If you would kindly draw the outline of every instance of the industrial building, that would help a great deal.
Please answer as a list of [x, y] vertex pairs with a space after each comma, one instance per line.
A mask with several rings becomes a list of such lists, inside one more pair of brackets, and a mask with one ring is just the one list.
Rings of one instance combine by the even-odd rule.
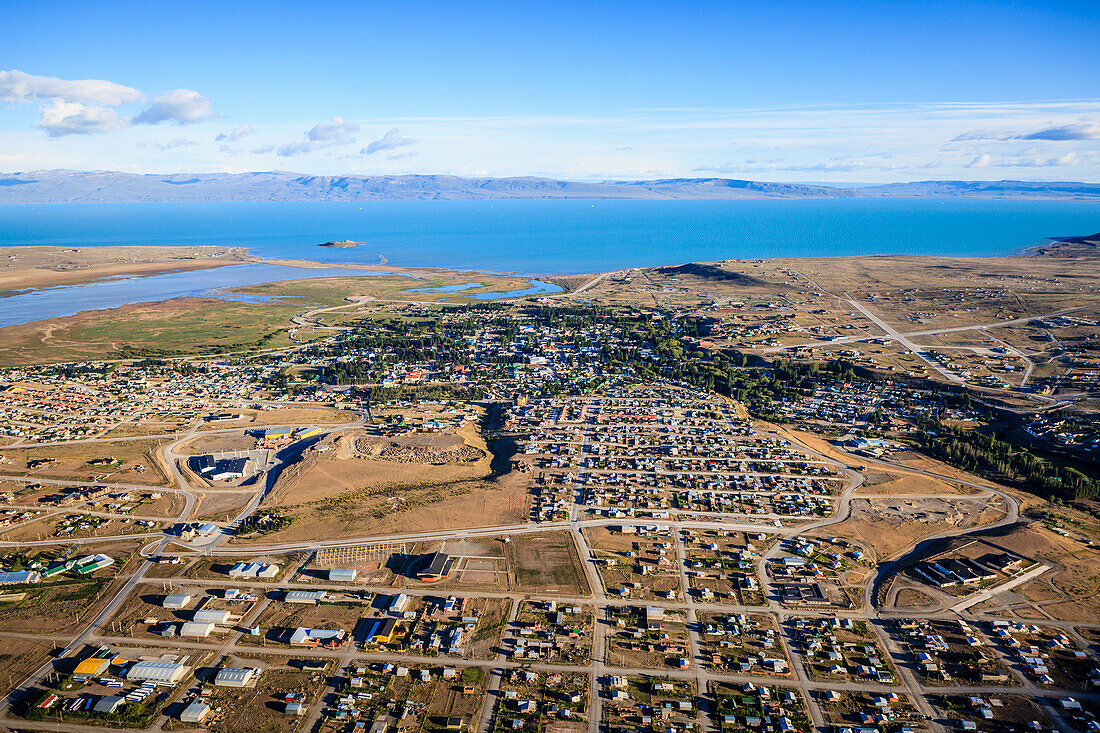
[[93, 708], [94, 713], [109, 714], [114, 714], [125, 702], [125, 698], [118, 696], [102, 696], [96, 703]]
[[199, 638], [207, 638], [214, 630], [216, 624], [210, 623], [192, 622], [182, 624], [180, 630], [180, 636]]
[[445, 578], [450, 569], [451, 561], [450, 557], [446, 554], [441, 552], [435, 552], [427, 556], [422, 567], [417, 573], [417, 579], [426, 582], [437, 582]]
[[28, 584], [38, 583], [41, 578], [41, 574], [35, 571], [13, 571], [11, 572], [0, 572], [0, 586], [5, 585]]
[[331, 568], [328, 572], [328, 580], [332, 582], [353, 582], [357, 576], [357, 570], [352, 568]]
[[125, 678], [130, 681], [148, 681], [175, 684], [181, 681], [188, 671], [188, 667], [182, 664], [168, 662], [140, 661], [134, 663], [126, 672]]
[[79, 676], [85, 676], [89, 677], [101, 675], [106, 672], [110, 665], [110, 660], [101, 658], [92, 657], [79, 662], [73, 672], [74, 677]]
[[191, 602], [191, 595], [179, 593], [181, 594], [170, 594], [165, 597], [162, 602], [162, 607], [166, 609], [175, 610], [182, 610]]
[[290, 591], [286, 591], [284, 597], [284, 601], [289, 603], [306, 604], [315, 605], [324, 599], [327, 595], [327, 591], [321, 590], [315, 591], [294, 590]]
[[317, 646], [336, 647], [343, 643], [345, 632], [340, 630], [312, 629], [299, 627], [290, 636], [289, 643], [293, 646], [313, 647]]
[[278, 574], [280, 567], [279, 565], [265, 563], [253, 562], [248, 563], [240, 562], [230, 568], [228, 575], [233, 578], [261, 578], [268, 579], [275, 578]]
[[208, 704], [198, 701], [194, 701], [181, 712], [180, 717], [181, 722], [203, 724], [212, 711]]
[[258, 669], [251, 667], [246, 667], [242, 668], [226, 668], [219, 670], [213, 683], [217, 686], [238, 688], [242, 688], [248, 686], [258, 674]]
[[230, 613], [228, 610], [223, 610], [205, 609], [203, 610], [196, 610], [193, 614], [192, 621], [198, 623], [219, 624], [224, 625], [229, 623]]

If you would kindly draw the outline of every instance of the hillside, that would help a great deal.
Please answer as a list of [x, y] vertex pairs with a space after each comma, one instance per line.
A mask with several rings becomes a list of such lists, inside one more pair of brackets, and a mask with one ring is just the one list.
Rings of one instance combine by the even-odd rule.
[[1011, 181], [986, 182], [930, 181], [869, 186], [861, 188], [837, 188], [821, 185], [761, 182], [718, 178], [678, 178], [635, 181], [576, 182], [534, 177], [500, 178], [467, 178], [445, 175], [358, 176], [316, 176], [285, 172], [186, 174], [135, 174], [105, 171], [50, 170], [0, 174], [0, 204], [182, 202], [225, 201], [355, 201], [380, 200], [629, 199], [766, 199], [937, 196], [980, 198], [1081, 199], [1100, 200], [1100, 184], [1065, 182], [1044, 183]]

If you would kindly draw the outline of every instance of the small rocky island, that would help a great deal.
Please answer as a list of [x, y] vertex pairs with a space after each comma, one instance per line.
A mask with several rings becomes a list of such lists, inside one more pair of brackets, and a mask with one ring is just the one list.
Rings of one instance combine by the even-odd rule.
[[337, 240], [335, 241], [330, 241], [318, 244], [317, 246], [335, 248], [350, 248], [358, 246], [360, 242], [349, 240]]

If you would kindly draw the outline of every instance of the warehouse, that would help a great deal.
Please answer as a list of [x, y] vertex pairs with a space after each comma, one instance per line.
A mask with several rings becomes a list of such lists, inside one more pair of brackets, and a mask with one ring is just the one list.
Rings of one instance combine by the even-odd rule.
[[307, 591], [298, 590], [294, 591], [288, 591], [285, 593], [284, 600], [289, 603], [306, 604], [310, 604], [315, 605], [324, 599], [327, 595], [327, 591], [322, 590], [316, 591]]
[[115, 561], [111, 558], [102, 554], [97, 554], [78, 559], [73, 565], [71, 569], [78, 574], [85, 575], [93, 573], [103, 568], [113, 565]]
[[234, 578], [263, 578], [267, 579], [276, 577], [279, 571], [280, 565], [255, 562], [246, 563], [240, 562], [231, 567], [227, 574]]
[[226, 610], [221, 610], [206, 609], [202, 610], [196, 610], [193, 614], [192, 621], [196, 623], [216, 624], [220, 624], [224, 625], [229, 623], [230, 612]]
[[206, 638], [214, 631], [215, 625], [212, 623], [189, 622], [182, 624], [180, 630], [180, 635], [185, 637]]
[[417, 573], [417, 579], [426, 582], [437, 582], [445, 578], [450, 568], [450, 558], [446, 553], [436, 552], [427, 556], [424, 566]]
[[394, 613], [401, 613], [405, 611], [408, 605], [410, 599], [407, 595], [399, 593], [393, 597], [388, 607], [389, 612]]
[[211, 479], [218, 481], [244, 478], [252, 459], [250, 458], [230, 458], [217, 461], [216, 466], [213, 471], [208, 474]]
[[101, 675], [106, 672], [110, 665], [110, 660], [100, 658], [92, 657], [79, 662], [73, 672], [74, 677], [79, 676], [86, 676], [88, 677]]
[[396, 629], [396, 620], [393, 618], [387, 618], [374, 621], [366, 637], [368, 644], [380, 644], [391, 643]]
[[167, 662], [141, 661], [135, 663], [130, 667], [125, 676], [128, 681], [149, 681], [176, 684], [187, 674], [188, 669], [185, 665]]
[[328, 580], [332, 582], [353, 582], [357, 576], [357, 570], [353, 568], [331, 568], [328, 572]]
[[205, 475], [209, 474], [215, 470], [216, 462], [212, 455], [207, 454], [198, 456], [194, 459], [196, 467], [201, 475]]
[[104, 696], [99, 699], [93, 708], [94, 713], [111, 714], [115, 713], [125, 702], [125, 698], [118, 696]]
[[0, 585], [30, 584], [39, 582], [41, 578], [40, 573], [33, 571], [16, 571], [12, 572], [0, 572]]
[[290, 635], [289, 642], [292, 646], [314, 647], [319, 645], [331, 648], [337, 647], [343, 643], [345, 635], [344, 630], [335, 630], [313, 629], [299, 627]]
[[162, 602], [162, 607], [166, 609], [175, 610], [180, 610], [185, 608], [191, 602], [191, 595], [180, 593], [178, 594], [172, 594], [165, 596]]
[[214, 685], [224, 687], [243, 688], [249, 685], [258, 674], [258, 669], [250, 667], [242, 668], [225, 668], [220, 670], [215, 677]]
[[211, 711], [210, 706], [203, 702], [195, 701], [186, 707], [180, 715], [181, 722], [203, 724]]

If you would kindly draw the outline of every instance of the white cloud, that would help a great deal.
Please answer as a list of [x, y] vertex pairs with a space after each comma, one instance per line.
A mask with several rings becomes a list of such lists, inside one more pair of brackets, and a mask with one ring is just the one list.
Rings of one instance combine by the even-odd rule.
[[144, 96], [139, 90], [108, 81], [95, 79], [65, 80], [53, 77], [37, 76], [16, 70], [0, 71], [0, 101], [13, 102], [31, 102], [41, 100], [60, 100], [90, 105], [119, 106], [140, 101]]
[[242, 138], [255, 133], [254, 128], [248, 124], [243, 124], [238, 126], [228, 133], [222, 133], [216, 136], [215, 141], [218, 142], [228, 141], [232, 142], [240, 140]]
[[184, 138], [178, 138], [164, 143], [148, 143], [143, 141], [138, 143], [138, 147], [145, 148], [154, 148], [162, 152], [173, 149], [196, 146], [201, 144], [197, 141]]
[[416, 140], [401, 137], [398, 128], [393, 128], [384, 134], [382, 138], [373, 141], [360, 151], [360, 154], [372, 155], [379, 152], [416, 144]]
[[393, 161], [411, 158], [418, 156], [420, 154], [416, 151], [408, 151], [410, 152], [399, 153], [387, 156], [387, 160]]
[[133, 119], [133, 124], [157, 124], [161, 122], [175, 122], [179, 124], [190, 124], [217, 116], [213, 109], [211, 100], [192, 90], [177, 89], [156, 97], [150, 106]]
[[1085, 123], [1072, 124], [1053, 126], [1019, 136], [1020, 140], [1072, 141], [1091, 140], [1100, 139], [1100, 125]]
[[353, 141], [352, 136], [360, 131], [360, 125], [353, 122], [347, 121], [337, 115], [330, 122], [317, 124], [306, 133], [308, 140], [316, 142], [331, 142], [335, 144], [340, 144]]
[[54, 138], [69, 135], [82, 135], [106, 132], [122, 126], [114, 109], [86, 105], [76, 102], [70, 102], [57, 99], [42, 108], [42, 114], [35, 126]]
[[1077, 153], [1069, 153], [1055, 157], [1011, 157], [995, 156], [985, 153], [974, 158], [966, 167], [971, 168], [1002, 168], [1013, 167], [1034, 168], [1081, 165], [1084, 161]]
[[354, 135], [360, 131], [360, 125], [343, 119], [342, 117], [336, 116], [326, 123], [319, 123], [308, 130], [303, 138], [279, 146], [277, 151], [280, 156], [287, 157], [310, 152], [331, 146], [349, 144], [355, 142]]

